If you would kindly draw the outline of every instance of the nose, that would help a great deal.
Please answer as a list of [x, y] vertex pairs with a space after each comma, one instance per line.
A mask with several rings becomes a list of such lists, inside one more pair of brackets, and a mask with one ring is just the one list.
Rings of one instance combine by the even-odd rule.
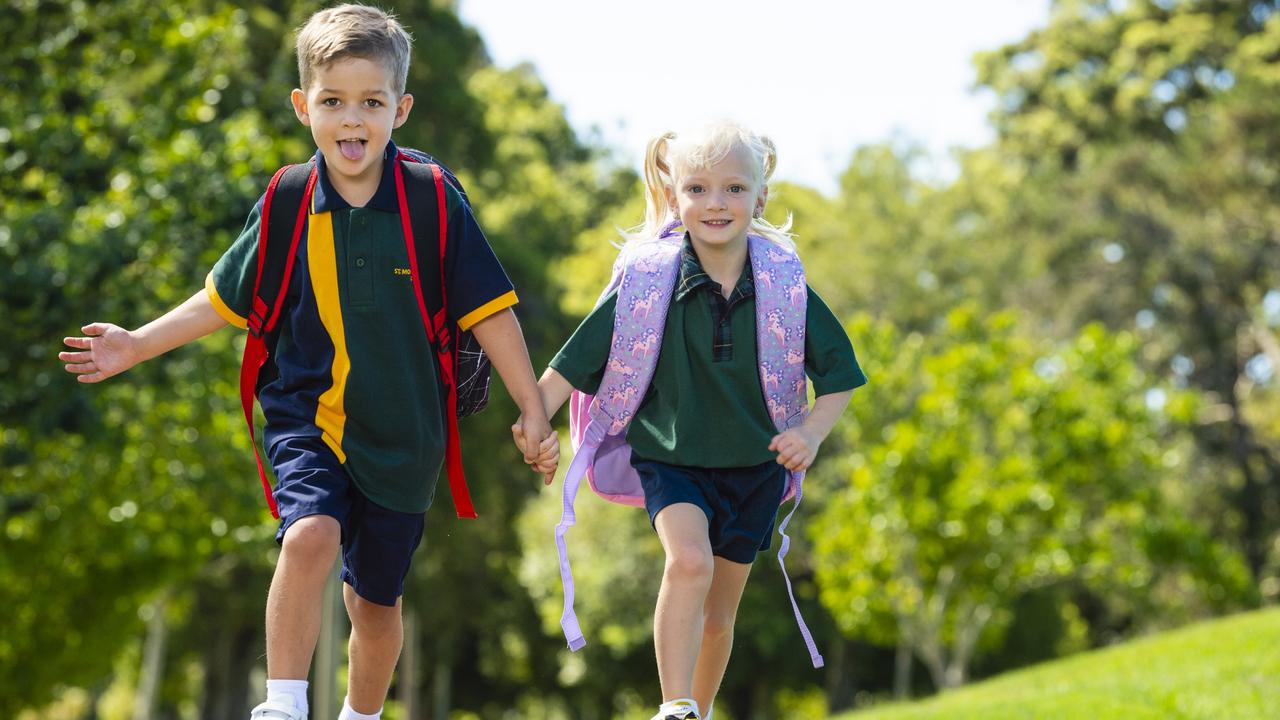
[[344, 128], [351, 128], [358, 127], [362, 122], [360, 114], [358, 110], [351, 106], [347, 106], [342, 115], [341, 121]]
[[724, 209], [727, 205], [725, 193], [721, 190], [712, 190], [708, 195], [707, 204], [710, 209]]

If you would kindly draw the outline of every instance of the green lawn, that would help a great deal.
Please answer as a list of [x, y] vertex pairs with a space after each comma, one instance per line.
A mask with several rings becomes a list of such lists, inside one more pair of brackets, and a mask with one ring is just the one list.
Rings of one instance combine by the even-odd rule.
[[997, 720], [1001, 719], [1068, 720], [1240, 720], [1280, 718], [1280, 607], [1216, 620], [1009, 673], [939, 696], [910, 704], [888, 704], [840, 716], [840, 720]]

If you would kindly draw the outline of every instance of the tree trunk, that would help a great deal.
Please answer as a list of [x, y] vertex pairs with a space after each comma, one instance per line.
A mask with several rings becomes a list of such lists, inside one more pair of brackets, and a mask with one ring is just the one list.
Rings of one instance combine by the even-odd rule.
[[896, 647], [895, 660], [895, 667], [893, 685], [893, 696], [895, 700], [905, 700], [909, 698], [911, 690], [913, 659], [912, 649], [905, 639], [900, 639]]
[[850, 669], [851, 642], [840, 637], [835, 643], [835, 647], [831, 653], [826, 685], [827, 704], [829, 712], [833, 714], [852, 709], [853, 705], [854, 686]]
[[258, 660], [260, 644], [261, 628], [253, 625], [241, 625], [232, 632], [215, 633], [213, 642], [204, 655], [204, 673], [203, 700], [200, 712], [200, 720], [242, 720], [250, 711], [249, 684], [250, 675]]
[[404, 612], [404, 623], [403, 628], [404, 638], [402, 654], [399, 661], [397, 673], [398, 698], [405, 718], [409, 720], [419, 720], [421, 715], [420, 706], [418, 674], [418, 657], [419, 653], [416, 611], [411, 607], [405, 607]]
[[315, 655], [312, 688], [311, 715], [318, 717], [337, 717], [340, 708], [337, 702], [337, 671], [342, 631], [339, 615], [344, 607], [340, 600], [343, 591], [342, 584], [335, 571], [330, 576], [325, 586], [322, 605], [322, 621]]
[[163, 675], [165, 649], [168, 630], [165, 614], [169, 592], [166, 588], [150, 605], [151, 615], [147, 622], [147, 632], [132, 716], [133, 720], [151, 720], [155, 713], [156, 700]]
[[451, 709], [451, 686], [452, 666], [446, 653], [441, 653], [438, 657], [433, 673], [432, 686], [432, 719], [437, 720], [447, 720]]

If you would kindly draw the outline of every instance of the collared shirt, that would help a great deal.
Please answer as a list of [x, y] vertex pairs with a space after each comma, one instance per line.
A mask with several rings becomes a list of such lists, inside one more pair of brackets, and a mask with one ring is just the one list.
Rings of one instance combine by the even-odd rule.
[[[777, 457], [767, 447], [777, 431], [768, 413], [760, 384], [757, 351], [754, 284], [747, 264], [729, 297], [725, 299], [721, 286], [706, 274], [686, 236], [680, 269], [664, 329], [662, 344], [653, 379], [628, 431], [627, 439], [637, 457], [678, 465], [721, 468], [753, 466]], [[844, 329], [819, 296], [808, 288], [805, 353], [805, 369], [817, 396], [853, 389], [867, 383]], [[602, 380], [612, 339], [616, 292], [589, 314], [550, 364], [579, 391], [594, 393]]]
[[[279, 340], [272, 353], [280, 374], [260, 391], [259, 400], [267, 421], [263, 442], [268, 446], [283, 437], [318, 436], [331, 448], [360, 491], [380, 506], [403, 512], [423, 512], [431, 503], [445, 448], [444, 404], [436, 364], [416, 302], [399, 215], [393, 172], [397, 148], [389, 142], [378, 189], [364, 208], [352, 208], [328, 180], [323, 155], [317, 151], [318, 180], [282, 311]], [[463, 330], [516, 302], [514, 289], [476, 222], [464, 197], [446, 182], [447, 239], [445, 269], [450, 314]], [[215, 308], [229, 322], [243, 328], [251, 306], [263, 199], [259, 199], [239, 237], [211, 270], [205, 285]]]

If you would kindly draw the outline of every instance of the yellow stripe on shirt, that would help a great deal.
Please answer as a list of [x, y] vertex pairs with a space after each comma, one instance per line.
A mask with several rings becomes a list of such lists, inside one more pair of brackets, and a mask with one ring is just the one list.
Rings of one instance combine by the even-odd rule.
[[332, 385], [319, 398], [316, 414], [316, 424], [322, 433], [322, 438], [342, 464], [347, 461], [342, 448], [342, 442], [345, 426], [345, 387], [350, 371], [350, 361], [345, 342], [345, 329], [341, 311], [336, 256], [331, 214], [325, 212], [309, 215], [307, 246], [309, 272], [320, 319], [334, 346], [334, 356], [331, 367]]
[[205, 287], [212, 305], [217, 314], [219, 315], [230, 324], [240, 329], [247, 329], [247, 319], [237, 314], [223, 301], [218, 292], [214, 283], [212, 271], [206, 277]]
[[517, 304], [518, 300], [515, 291], [512, 290], [488, 302], [464, 316], [458, 321], [458, 325], [461, 330], [466, 331], [488, 317], [502, 310]]

